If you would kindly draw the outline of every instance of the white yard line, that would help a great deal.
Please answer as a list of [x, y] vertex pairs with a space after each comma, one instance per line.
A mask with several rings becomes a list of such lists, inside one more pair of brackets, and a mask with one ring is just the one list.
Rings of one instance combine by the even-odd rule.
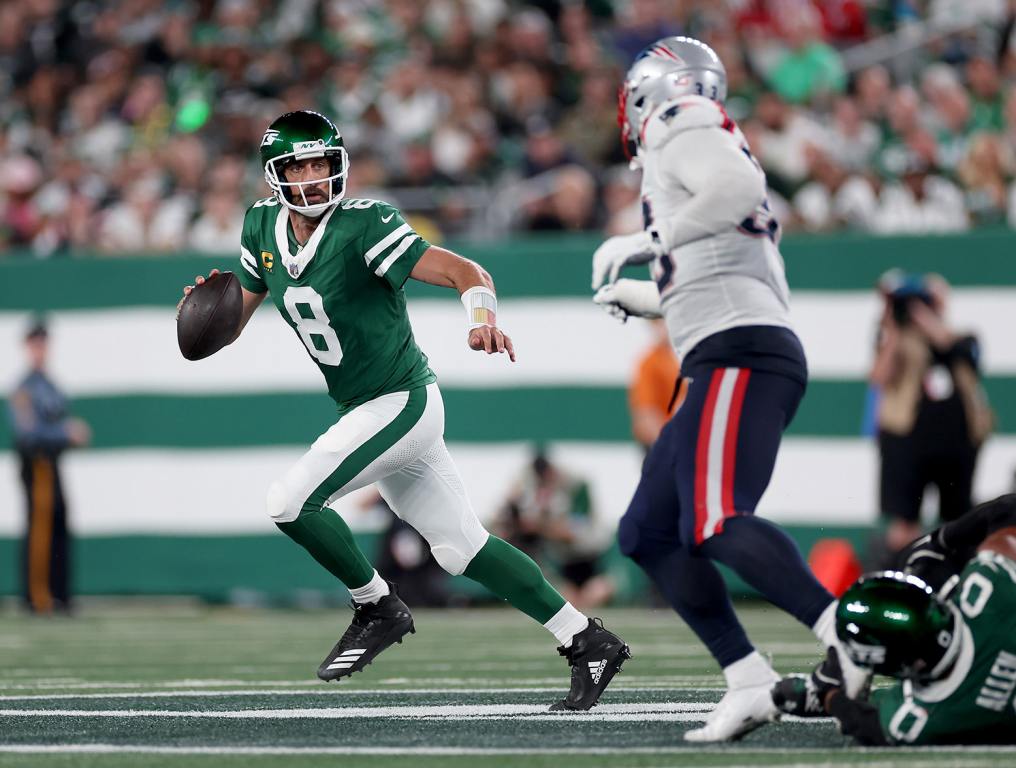
[[[273, 709], [213, 710], [196, 711], [190, 710], [98, 710], [76, 709], [57, 710], [41, 709], [0, 709], [0, 717], [105, 717], [109, 718], [130, 717], [265, 719], [311, 718], [316, 719], [383, 718], [414, 719], [437, 718], [462, 719], [543, 715], [548, 712], [548, 704], [493, 704], [477, 705], [455, 704], [451, 705], [410, 706], [367, 706]], [[599, 717], [634, 714], [641, 715], [709, 712], [714, 705], [710, 703], [663, 703], [659, 704], [605, 704], [598, 706], [595, 714]], [[557, 718], [574, 716], [578, 713], [565, 712], [551, 716]]]
[[[603, 704], [589, 712], [549, 712], [546, 704], [525, 704], [340, 707], [193, 711], [189, 710], [166, 710], [8, 709], [0, 710], [0, 717], [111, 718], [172, 718], [270, 720], [311, 719], [377, 719], [468, 721], [510, 719], [532, 721], [605, 722], [701, 722], [714, 707], [713, 703], [667, 703], [647, 704], [630, 703], [626, 704]], [[829, 720], [788, 718], [793, 721], [809, 724], [821, 724]]]
[[[0, 753], [43, 754], [79, 753], [86, 754], [232, 755], [272, 755], [295, 756], [334, 755], [476, 756], [522, 755], [580, 755], [673, 754], [702, 750], [700, 745], [660, 747], [596, 747], [578, 746], [574, 748], [493, 748], [461, 747], [329, 747], [163, 746], [96, 744], [80, 744], [51, 745], [43, 744], [0, 745]], [[955, 755], [960, 758], [972, 752], [990, 754], [1007, 755], [1016, 753], [1016, 747], [931, 747], [855, 748], [849, 753], [825, 753], [831, 756], [846, 756], [913, 754]], [[826, 752], [818, 748], [726, 746], [724, 752], [746, 755], [799, 754], [812, 754]], [[935, 765], [943, 764], [936, 760]]]
[[[535, 687], [463, 688], [352, 689], [323, 684], [312, 688], [296, 689], [244, 688], [221, 690], [193, 689], [176, 689], [160, 691], [145, 691], [127, 692], [0, 695], [0, 701], [38, 701], [169, 698], [212, 698], [242, 696], [292, 696], [323, 695], [339, 697], [352, 696], [390, 696], [471, 694], [481, 695], [525, 693], [542, 693], [557, 694], [565, 692], [564, 685]], [[720, 693], [720, 688], [692, 688], [680, 686], [666, 687], [649, 687], [627, 686], [615, 684], [609, 689], [613, 692], [639, 693], [644, 692], [657, 693], [668, 690], [687, 692]]]

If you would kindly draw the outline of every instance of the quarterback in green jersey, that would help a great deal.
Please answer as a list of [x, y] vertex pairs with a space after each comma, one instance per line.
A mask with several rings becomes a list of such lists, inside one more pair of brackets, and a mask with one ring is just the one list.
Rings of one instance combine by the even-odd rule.
[[773, 690], [774, 701], [782, 711], [800, 715], [833, 715], [846, 733], [865, 745], [1016, 744], [1016, 495], [1006, 495], [984, 504], [912, 544], [903, 553], [904, 571], [865, 575], [849, 589], [840, 600], [835, 622], [845, 651], [855, 663], [899, 680], [895, 685], [873, 691], [869, 701], [849, 699], [843, 692], [838, 655], [834, 648], [810, 677], [785, 677]]
[[361, 670], [383, 650], [415, 630], [410, 610], [360, 551], [345, 521], [327, 505], [347, 493], [374, 483], [393, 511], [423, 534], [439, 564], [451, 574], [465, 574], [543, 625], [557, 640], [572, 669], [570, 692], [553, 708], [585, 710], [594, 705], [629, 653], [626, 643], [565, 601], [528, 556], [487, 532], [474, 513], [443, 439], [445, 411], [435, 377], [412, 334], [403, 286], [409, 278], [457, 290], [466, 309], [469, 347], [480, 352], [515, 355], [510, 337], [497, 326], [495, 293], [491, 276], [476, 263], [428, 243], [418, 235], [395, 208], [378, 200], [344, 198], [348, 159], [339, 131], [329, 119], [313, 111], [284, 113], [268, 127], [261, 142], [260, 159], [272, 196], [255, 202], [245, 213], [237, 274], [242, 287], [243, 309], [239, 335], [255, 310], [268, 296], [319, 368], [337, 408], [337, 421], [326, 429], [299, 461], [267, 489], [267, 511], [275, 524], [344, 584], [353, 598], [353, 622], [317, 670], [320, 678], [331, 681]]

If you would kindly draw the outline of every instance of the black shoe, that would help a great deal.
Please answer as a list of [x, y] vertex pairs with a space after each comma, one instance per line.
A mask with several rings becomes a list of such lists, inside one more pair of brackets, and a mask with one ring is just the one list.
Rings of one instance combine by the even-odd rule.
[[797, 674], [785, 677], [774, 686], [771, 693], [774, 704], [781, 712], [801, 717], [828, 717], [826, 713], [815, 686], [810, 676]]
[[390, 585], [391, 593], [376, 603], [352, 603], [354, 614], [352, 622], [339, 641], [319, 667], [317, 674], [320, 679], [328, 681], [351, 675], [371, 663], [376, 656], [396, 642], [401, 643], [406, 633], [416, 633], [410, 610], [398, 596], [394, 585]]
[[595, 705], [615, 674], [619, 672], [624, 661], [632, 657], [629, 646], [617, 636], [604, 628], [600, 619], [590, 619], [587, 628], [575, 635], [570, 647], [559, 647], [558, 652], [567, 658], [571, 669], [571, 687], [567, 697], [551, 706], [551, 711], [570, 710], [588, 710]]

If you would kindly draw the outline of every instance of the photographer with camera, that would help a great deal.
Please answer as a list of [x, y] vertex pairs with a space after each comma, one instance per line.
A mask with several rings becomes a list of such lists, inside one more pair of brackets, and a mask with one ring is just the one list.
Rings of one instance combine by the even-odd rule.
[[880, 507], [888, 523], [885, 542], [891, 554], [898, 552], [922, 533], [919, 516], [924, 493], [929, 484], [938, 487], [940, 517], [945, 522], [955, 519], [971, 507], [972, 480], [980, 447], [992, 429], [993, 417], [980, 382], [979, 347], [977, 337], [952, 330], [944, 319], [949, 284], [939, 275], [910, 275], [894, 269], [883, 276], [877, 287], [884, 301], [877, 353], [869, 380], [880, 392], [877, 421], [880, 456]]

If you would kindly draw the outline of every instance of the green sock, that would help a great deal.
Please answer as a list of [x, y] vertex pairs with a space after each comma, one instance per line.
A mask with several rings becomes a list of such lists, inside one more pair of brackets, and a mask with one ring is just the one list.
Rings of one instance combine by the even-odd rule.
[[278, 528], [303, 547], [323, 566], [334, 575], [349, 589], [359, 588], [367, 584], [373, 577], [374, 569], [356, 543], [348, 526], [338, 514], [326, 506], [317, 512], [302, 512], [296, 520], [286, 523], [277, 523]]
[[566, 601], [548, 582], [537, 564], [527, 555], [499, 538], [491, 535], [485, 545], [475, 556], [464, 571], [464, 575], [483, 585], [497, 596], [543, 625], [562, 609]]

